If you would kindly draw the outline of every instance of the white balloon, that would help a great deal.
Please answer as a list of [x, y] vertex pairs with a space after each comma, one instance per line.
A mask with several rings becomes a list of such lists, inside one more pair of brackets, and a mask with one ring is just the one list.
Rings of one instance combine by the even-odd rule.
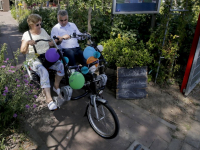
[[103, 50], [103, 46], [102, 45], [98, 45], [97, 47], [101, 53]]

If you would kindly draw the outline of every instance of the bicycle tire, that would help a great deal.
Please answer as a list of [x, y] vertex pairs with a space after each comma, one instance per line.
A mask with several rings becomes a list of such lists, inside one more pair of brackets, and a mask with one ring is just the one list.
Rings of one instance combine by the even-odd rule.
[[[90, 124], [90, 125], [97, 134], [103, 138], [107, 139], [111, 139], [116, 137], [118, 135], [119, 129], [120, 128], [118, 118], [115, 112], [114, 111], [108, 104], [100, 102], [96, 102], [98, 109], [99, 114], [103, 112], [101, 112], [99, 110], [101, 105], [102, 106], [101, 108], [105, 107], [104, 108], [105, 111], [106, 109], [108, 113], [109, 112], [111, 117], [112, 117], [112, 118], [114, 122], [114, 126], [109, 129], [110, 130], [114, 130], [109, 133], [108, 134], [103, 131], [105, 129], [100, 129], [102, 128], [98, 127], [97, 122], [101, 124], [100, 121], [103, 122], [104, 119], [105, 123], [107, 123], [105, 117], [106, 117], [109, 115], [109, 114], [105, 114], [108, 115], [106, 116], [104, 116], [104, 118], [99, 121], [95, 118], [95, 115], [93, 117], [92, 114], [95, 114], [94, 106], [93, 107], [90, 103], [87, 109], [87, 117]], [[101, 117], [100, 114], [99, 116]]]

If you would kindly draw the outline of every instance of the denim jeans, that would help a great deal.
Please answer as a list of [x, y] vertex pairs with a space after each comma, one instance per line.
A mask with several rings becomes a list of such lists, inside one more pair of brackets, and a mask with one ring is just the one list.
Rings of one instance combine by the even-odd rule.
[[71, 66], [77, 65], [76, 64], [77, 62], [83, 64], [81, 65], [86, 65], [86, 60], [83, 55], [83, 52], [80, 47], [75, 47], [77, 48], [66, 48], [62, 49], [63, 53], [64, 56], [68, 57], [69, 61], [68, 65]]

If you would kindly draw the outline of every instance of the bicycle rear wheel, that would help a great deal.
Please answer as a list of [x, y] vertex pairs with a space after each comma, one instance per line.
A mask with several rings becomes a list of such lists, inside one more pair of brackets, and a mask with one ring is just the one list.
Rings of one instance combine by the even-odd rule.
[[97, 106], [97, 110], [99, 115], [99, 120], [97, 119], [95, 110], [94, 106], [90, 105], [88, 106], [87, 113], [87, 117], [91, 126], [96, 133], [102, 137], [107, 139], [111, 139], [117, 136], [117, 135], [119, 131], [119, 122], [116, 114], [112, 108], [107, 104], [100, 102], [96, 102]]

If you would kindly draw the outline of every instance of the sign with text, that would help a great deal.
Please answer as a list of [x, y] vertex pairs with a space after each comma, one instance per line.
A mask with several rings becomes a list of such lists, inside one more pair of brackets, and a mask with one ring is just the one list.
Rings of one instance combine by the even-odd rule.
[[159, 13], [159, 11], [161, 0], [113, 0], [113, 4], [112, 11], [113, 14], [144, 14], [148, 13], [146, 14], [153, 13]]
[[146, 86], [147, 88], [147, 67], [136, 67], [128, 69], [124, 67], [118, 67], [117, 70], [117, 83], [116, 98], [119, 99], [134, 99], [143, 98], [147, 97]]

